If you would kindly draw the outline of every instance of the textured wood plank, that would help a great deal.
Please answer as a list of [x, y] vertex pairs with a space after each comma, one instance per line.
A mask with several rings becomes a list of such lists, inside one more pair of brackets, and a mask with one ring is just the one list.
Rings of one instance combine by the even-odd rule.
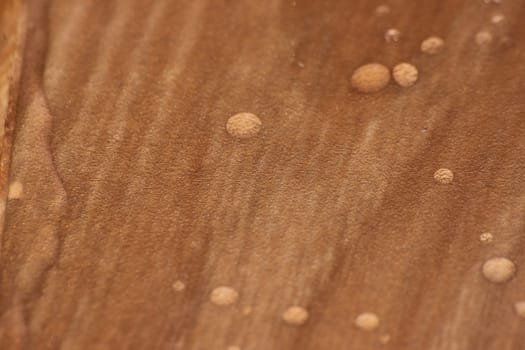
[[[470, 0], [388, 1], [392, 13], [379, 17], [374, 14], [378, 1], [236, 1], [52, 0], [31, 2], [10, 180], [23, 183], [23, 198], [8, 201], [1, 256], [0, 307], [1, 349], [226, 349], [234, 344], [244, 349], [359, 349], [516, 350], [525, 348], [525, 321], [517, 316], [512, 305], [525, 297], [525, 230], [525, 25], [525, 0], [508, 0], [499, 5]], [[401, 88], [392, 82], [379, 93], [364, 95], [350, 88], [351, 71], [365, 63], [378, 61], [390, 67], [407, 60], [419, 68], [420, 79], [412, 88]], [[509, 257], [519, 269], [508, 283], [492, 284], [482, 277], [481, 263], [494, 256]], [[227, 118], [239, 112], [255, 113], [263, 124], [260, 132], [250, 139], [234, 139], [226, 131]], [[239, 293], [234, 305], [218, 306], [208, 300], [212, 289], [228, 285]], [[286, 325], [280, 315], [293, 304], [310, 312], [305, 325]], [[445, 39], [444, 51], [431, 57], [420, 52], [420, 43], [431, 34]], [[353, 320], [365, 310], [379, 315], [379, 329], [369, 332], [358, 329]], [[455, 176], [451, 185], [438, 184], [432, 177], [439, 168], [450, 168]], [[494, 35], [493, 42], [480, 48], [475, 42], [476, 32], [487, 29]], [[383, 33], [392, 26], [403, 32], [400, 42], [386, 44]], [[491, 231], [494, 241], [482, 246], [479, 235]], [[506, 16], [499, 26], [489, 21], [495, 12]]]
[[20, 0], [5, 0], [0, 3], [0, 237], [2, 232], [4, 223], [6, 202], [8, 189], [8, 175], [11, 152], [13, 137], [18, 89], [20, 74], [21, 58], [25, 36], [25, 8]]

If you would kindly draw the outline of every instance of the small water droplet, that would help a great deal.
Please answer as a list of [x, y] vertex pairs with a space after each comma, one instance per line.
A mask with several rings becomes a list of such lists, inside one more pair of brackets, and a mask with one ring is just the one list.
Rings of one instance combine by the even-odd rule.
[[490, 233], [484, 233], [480, 235], [479, 239], [481, 243], [486, 244], [490, 244], [493, 240], [493, 235]]
[[242, 311], [243, 315], [247, 316], [251, 314], [253, 310], [254, 309], [250, 306], [246, 306], [244, 307], [243, 307]]
[[231, 345], [233, 346], [229, 346], [228, 345], [227, 350], [240, 350], [242, 349], [238, 346], [237, 346]]
[[354, 72], [351, 79], [351, 83], [354, 88], [361, 92], [367, 93], [376, 92], [385, 88], [388, 84], [390, 80], [390, 73], [389, 69], [385, 66], [379, 63], [370, 63], [359, 67]]
[[238, 292], [234, 289], [230, 287], [226, 286], [221, 286], [214, 289], [213, 290], [210, 295], [210, 301], [215, 304], [220, 306], [233, 304], [237, 301], [238, 297]]
[[442, 51], [444, 46], [444, 40], [439, 37], [435, 36], [431, 36], [423, 41], [421, 44], [421, 51], [424, 53], [432, 55], [436, 54]]
[[384, 36], [386, 41], [386, 42], [390, 43], [399, 41], [401, 37], [401, 33], [398, 29], [392, 28], [386, 31]]
[[418, 72], [417, 68], [413, 65], [409, 63], [400, 63], [394, 67], [393, 71], [393, 75], [394, 79], [400, 86], [404, 87], [408, 87], [414, 85], [418, 78]]
[[377, 6], [375, 10], [376, 15], [381, 16], [383, 16], [389, 14], [391, 11], [390, 7], [387, 5], [384, 4]]
[[381, 344], [386, 344], [390, 342], [391, 338], [392, 337], [388, 334], [384, 334], [379, 337], [379, 340]]
[[488, 260], [484, 263], [482, 268], [482, 272], [485, 278], [491, 282], [496, 283], [503, 283], [508, 281], [512, 279], [516, 271], [516, 267], [514, 263], [510, 260], [506, 258], [502, 257], [496, 257]]
[[514, 44], [514, 42], [512, 38], [508, 36], [504, 36], [500, 38], [499, 42], [499, 46], [504, 49], [506, 49], [511, 48]]
[[514, 308], [517, 315], [522, 318], [525, 318], [525, 301], [519, 301], [514, 304]]
[[301, 61], [300, 61], [297, 63], [300, 68], [304, 68], [305, 66], [305, 64]]
[[493, 40], [493, 36], [491, 32], [484, 30], [479, 32], [478, 32], [475, 37], [475, 40], [478, 45], [482, 46], [490, 44]]
[[451, 170], [444, 168], [440, 168], [442, 169], [438, 169], [434, 174], [434, 177], [435, 181], [441, 184], [449, 184], [453, 181], [453, 177], [454, 177], [453, 173]]
[[232, 136], [236, 138], [244, 139], [252, 137], [256, 135], [261, 130], [262, 124], [261, 120], [255, 115], [251, 113], [244, 113], [246, 112], [236, 114], [228, 119], [226, 126], [228, 133]]
[[309, 315], [308, 311], [304, 308], [299, 306], [291, 306], [293, 307], [289, 307], [283, 314], [282, 317], [285, 322], [291, 325], [301, 325], [305, 323], [308, 319]]
[[505, 20], [505, 16], [501, 14], [494, 14], [491, 18], [491, 23], [496, 24], [500, 24], [504, 22]]
[[23, 184], [19, 181], [15, 181], [11, 183], [10, 184], [8, 190], [8, 199], [21, 199], [23, 195]]
[[374, 313], [370, 312], [364, 312], [357, 316], [355, 320], [355, 325], [359, 328], [366, 331], [371, 331], [376, 329], [379, 325], [379, 320], [378, 316]]
[[176, 292], [180, 292], [184, 290], [185, 288], [185, 283], [179, 280], [178, 280], [174, 282], [172, 286], [173, 288]]

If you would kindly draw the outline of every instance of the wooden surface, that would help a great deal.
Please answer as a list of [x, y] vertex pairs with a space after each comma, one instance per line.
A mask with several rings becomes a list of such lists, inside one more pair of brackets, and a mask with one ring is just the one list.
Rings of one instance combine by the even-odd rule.
[[24, 41], [26, 31], [25, 24], [25, 16], [26, 12], [22, 2], [18, 0], [5, 0], [0, 2], [0, 236], [4, 225], [8, 183], [8, 176], [12, 147], [19, 83]]
[[[16, 130], [9, 180], [23, 184], [22, 196], [8, 201], [0, 256], [0, 349], [208, 349], [334, 349], [519, 350], [525, 348], [525, 320], [514, 312], [514, 303], [525, 299], [525, 77], [525, 0], [503, 0], [501, 5], [469, 0], [388, 1], [391, 13], [378, 17], [374, 11], [380, 2], [365, 0], [170, 1], [166, 0], [32, 0], [18, 18], [27, 32], [16, 116]], [[392, 82], [381, 92], [363, 95], [350, 88], [352, 71], [367, 62], [380, 62], [390, 67], [407, 60], [419, 69], [419, 82], [407, 89]], [[239, 112], [255, 113], [263, 123], [257, 136], [239, 141], [226, 133], [227, 118]], [[487, 258], [507, 256], [518, 266], [515, 278], [497, 285], [484, 279], [480, 267]], [[229, 285], [240, 294], [234, 305], [218, 306], [208, 300], [212, 289]], [[286, 324], [280, 315], [293, 304], [309, 311], [307, 323], [297, 326]], [[368, 332], [356, 328], [354, 320], [362, 312], [375, 312], [381, 321], [378, 329]], [[443, 52], [432, 56], [420, 52], [421, 41], [434, 34], [446, 40]], [[454, 181], [445, 186], [432, 178], [439, 167], [453, 170]], [[383, 33], [392, 26], [403, 32], [400, 42], [386, 44]], [[473, 39], [481, 29], [493, 33], [493, 43], [480, 47]], [[495, 237], [491, 244], [480, 245], [479, 236], [488, 231]], [[503, 13], [505, 22], [495, 25], [489, 20], [494, 13]], [[186, 288], [177, 292], [172, 285], [181, 280]]]

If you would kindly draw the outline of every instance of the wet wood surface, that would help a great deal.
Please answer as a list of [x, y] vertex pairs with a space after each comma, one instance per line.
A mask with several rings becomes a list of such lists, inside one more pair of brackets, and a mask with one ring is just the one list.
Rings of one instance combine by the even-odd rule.
[[[15, 17], [27, 34], [18, 49], [23, 59], [19, 89], [15, 73], [10, 85], [18, 94], [16, 107], [1, 116], [17, 121], [9, 176], [1, 175], [4, 194], [7, 182], [14, 184], [7, 203], [0, 255], [0, 349], [227, 349], [353, 349], [516, 350], [525, 348], [525, 320], [514, 306], [525, 297], [525, 139], [525, 0], [503, 0], [500, 4], [466, 0], [390, 1], [305, 0], [229, 1], [113, 0], [109, 1], [33, 0], [18, 9]], [[400, 62], [410, 62], [418, 69], [419, 79], [412, 87], [401, 88], [393, 80], [381, 91], [364, 95], [351, 86], [352, 72], [361, 65], [377, 61], [391, 69]], [[504, 256], [517, 267], [510, 281], [493, 284], [481, 274], [484, 261]], [[241, 112], [252, 113], [260, 119], [260, 131], [239, 139], [230, 134], [244, 129], [226, 128], [229, 117]], [[432, 56], [421, 52], [421, 42], [432, 35], [444, 38], [444, 50]], [[376, 314], [380, 324], [369, 332], [356, 326], [355, 319], [365, 311]], [[392, 27], [402, 32], [398, 42], [387, 42], [383, 34]], [[376, 7], [386, 3], [391, 11], [378, 16]], [[10, 138], [4, 138], [2, 154], [10, 154]], [[290, 306], [300, 306], [305, 313], [285, 313]], [[493, 241], [482, 244], [480, 234], [491, 233]]]

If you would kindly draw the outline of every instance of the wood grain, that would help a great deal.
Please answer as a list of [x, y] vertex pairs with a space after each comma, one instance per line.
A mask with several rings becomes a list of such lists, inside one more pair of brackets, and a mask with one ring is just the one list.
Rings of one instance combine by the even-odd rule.
[[[10, 178], [24, 184], [23, 198], [8, 201], [1, 251], [0, 312], [0, 349], [228, 349], [350, 349], [517, 350], [525, 348], [525, 322], [513, 310], [514, 303], [525, 298], [525, 121], [525, 0], [508, 0], [499, 5], [467, 0], [388, 1], [392, 13], [379, 17], [373, 13], [379, 2], [362, 0], [230, 1], [113, 0], [109, 1], [34, 0], [28, 2], [25, 47]], [[380, 62], [390, 67], [407, 60], [419, 69], [419, 82], [405, 89], [393, 83], [376, 94], [360, 94], [350, 87], [352, 70], [367, 62]], [[515, 278], [504, 284], [489, 283], [481, 274], [481, 263], [495, 255], [510, 258], [518, 268]], [[249, 139], [233, 139], [226, 130], [227, 118], [239, 112], [254, 113], [262, 122], [261, 132]], [[234, 305], [218, 306], [209, 301], [212, 289], [227, 285], [240, 293]], [[310, 316], [304, 325], [287, 325], [280, 316], [292, 304], [306, 308]], [[356, 328], [353, 321], [362, 312], [377, 313], [380, 327], [370, 333]], [[446, 40], [443, 52], [432, 56], [421, 53], [420, 42], [434, 34]], [[452, 184], [438, 184], [432, 176], [439, 168], [450, 168], [455, 176]], [[474, 42], [477, 31], [491, 30], [494, 41], [483, 48]], [[383, 33], [393, 27], [403, 32], [400, 42], [386, 44]], [[479, 236], [488, 231], [495, 237], [491, 244], [480, 245]], [[493, 13], [505, 14], [505, 22], [496, 26], [489, 22]], [[173, 289], [174, 281], [183, 281], [185, 289]], [[391, 340], [381, 345], [384, 334]]]
[[0, 237], [2, 232], [4, 224], [6, 203], [8, 188], [8, 178], [9, 166], [11, 154], [18, 93], [18, 86], [20, 77], [21, 63], [25, 38], [25, 8], [22, 2], [17, 0], [5, 0], [0, 3]]

